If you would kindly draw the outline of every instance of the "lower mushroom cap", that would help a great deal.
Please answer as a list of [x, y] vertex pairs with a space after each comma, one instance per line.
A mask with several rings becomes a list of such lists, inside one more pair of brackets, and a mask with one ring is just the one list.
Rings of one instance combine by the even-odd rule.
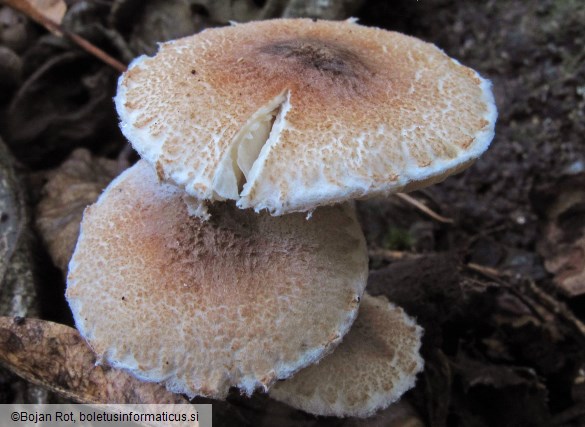
[[78, 328], [99, 357], [115, 367], [124, 368], [144, 380], [164, 382], [171, 391], [222, 398], [233, 385], [250, 394], [257, 388], [266, 389], [278, 379], [287, 378], [301, 368], [315, 362], [335, 347], [352, 324], [367, 278], [367, 256], [364, 238], [351, 207], [347, 205], [317, 209], [309, 221], [301, 213], [277, 218], [224, 204], [213, 206], [211, 219], [206, 222], [188, 215], [182, 191], [170, 185], [158, 183], [155, 172], [143, 160], [112, 182], [97, 203], [86, 209], [77, 246], [69, 267], [67, 297]]
[[421, 342], [422, 328], [406, 315], [402, 309], [388, 302], [385, 297], [374, 297], [364, 294], [358, 317], [350, 331], [336, 350], [318, 363], [299, 372], [291, 379], [279, 383], [270, 390], [270, 396], [294, 407], [318, 415], [366, 417], [398, 400], [403, 393], [414, 386], [416, 374], [423, 369], [423, 361], [419, 353]]

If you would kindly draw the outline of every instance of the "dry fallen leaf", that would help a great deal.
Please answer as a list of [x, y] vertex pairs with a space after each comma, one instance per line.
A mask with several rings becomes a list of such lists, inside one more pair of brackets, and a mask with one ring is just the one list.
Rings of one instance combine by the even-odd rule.
[[64, 0], [28, 0], [28, 2], [46, 17], [59, 24], [61, 23], [64, 16], [67, 10], [66, 4]]
[[130, 47], [136, 55], [144, 54], [152, 55], [157, 52], [159, 43], [179, 38], [199, 32], [203, 29], [203, 23], [194, 16], [189, 0], [153, 0], [138, 2], [134, 0], [118, 0], [113, 3], [110, 18], [114, 26], [121, 34], [127, 38]]
[[323, 0], [319, 1], [291, 0], [249, 1], [228, 1], [206, 0], [190, 0], [191, 4], [195, 5], [206, 13], [212, 21], [220, 23], [227, 23], [231, 21], [244, 22], [255, 20], [275, 18], [288, 18], [301, 17], [331, 20], [339, 20], [354, 16], [365, 2], [364, 0]]
[[555, 275], [554, 282], [562, 288], [565, 292], [571, 296], [576, 296], [585, 294], [585, 235], [568, 245], [559, 245], [557, 254], [548, 258], [545, 262], [545, 266], [547, 270]]
[[22, 61], [21, 57], [8, 47], [0, 45], [0, 104], [7, 102], [10, 98], [13, 92], [19, 85], [22, 73]]
[[585, 294], [585, 173], [563, 177], [559, 182], [547, 187], [538, 189], [533, 196], [533, 202], [542, 213], [546, 220], [542, 237], [536, 247], [545, 260], [545, 268], [555, 275], [554, 282], [564, 293], [572, 297]]
[[65, 397], [81, 403], [94, 404], [138, 404], [142, 403], [157, 404], [170, 404], [189, 403], [180, 395], [171, 393], [159, 384], [142, 382], [123, 371], [96, 364], [96, 357], [76, 330], [67, 326], [37, 319], [0, 317], [0, 363], [13, 372], [31, 382], [47, 388]]
[[36, 218], [36, 224], [47, 246], [54, 263], [65, 273], [76, 243], [79, 231], [79, 227], [85, 207], [95, 202], [103, 190], [109, 183], [126, 165], [120, 165], [118, 161], [94, 157], [87, 149], [77, 149], [71, 155], [60, 167], [50, 173], [48, 182], [43, 189], [43, 198], [37, 207]]
[[52, 21], [55, 23], [60, 24], [67, 10], [67, 6], [64, 0], [5, 0], [2, 2], [15, 9], [24, 12], [28, 15], [33, 17], [39, 14]]
[[[121, 148], [116, 115], [112, 100], [115, 93], [115, 79], [117, 74], [111, 69], [89, 59], [87, 55], [77, 50], [45, 49], [35, 58], [35, 72], [29, 75], [13, 96], [4, 118], [6, 141], [13, 153], [19, 160], [35, 169], [53, 167], [58, 164], [77, 147], [94, 147], [102, 152], [113, 153]], [[34, 45], [34, 49], [44, 49], [40, 42]], [[48, 39], [55, 43], [56, 38], [52, 37]]]

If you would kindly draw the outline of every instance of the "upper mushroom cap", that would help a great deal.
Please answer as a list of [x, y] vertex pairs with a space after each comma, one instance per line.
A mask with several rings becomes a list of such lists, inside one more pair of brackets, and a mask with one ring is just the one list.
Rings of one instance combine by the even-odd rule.
[[419, 353], [421, 344], [422, 328], [406, 315], [402, 309], [392, 304], [383, 296], [375, 297], [364, 294], [360, 305], [359, 314], [351, 330], [333, 353], [322, 359], [319, 363], [304, 369], [288, 380], [276, 384], [270, 391], [270, 396], [299, 409], [318, 415], [368, 417], [376, 411], [385, 408], [398, 399], [405, 392], [414, 386], [416, 375], [423, 367], [423, 361]]
[[301, 368], [316, 361], [338, 344], [355, 318], [359, 301], [367, 280], [367, 256], [364, 238], [351, 207], [347, 205], [317, 209], [309, 222], [302, 213], [275, 218], [265, 213], [260, 215], [225, 204], [214, 207], [212, 220], [206, 222], [188, 214], [183, 191], [171, 185], [158, 183], [154, 170], [145, 161], [141, 161], [113, 181], [97, 202], [85, 210], [79, 239], [69, 267], [67, 296], [77, 327], [99, 357], [115, 367], [124, 368], [144, 380], [163, 381], [171, 391], [222, 398], [232, 385], [249, 394], [257, 388], [267, 389], [277, 379], [288, 377]]
[[116, 103], [123, 132], [144, 159], [155, 165], [159, 177], [175, 183], [200, 200], [236, 199], [240, 208], [268, 209], [274, 215], [310, 210], [318, 206], [398, 191], [411, 190], [437, 182], [469, 165], [486, 150], [493, 137], [496, 112], [490, 83], [475, 72], [450, 58], [434, 45], [398, 33], [361, 26], [352, 21], [313, 21], [309, 19], [280, 19], [207, 30], [193, 36], [162, 44], [156, 57], [138, 57], [119, 81]]

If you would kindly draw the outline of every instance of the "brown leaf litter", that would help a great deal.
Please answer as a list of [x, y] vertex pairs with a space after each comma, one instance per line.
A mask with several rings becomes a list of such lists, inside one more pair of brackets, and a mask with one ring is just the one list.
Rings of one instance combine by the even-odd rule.
[[141, 381], [123, 371], [96, 364], [95, 355], [76, 330], [70, 327], [42, 320], [5, 317], [0, 317], [0, 363], [16, 374], [35, 384], [40, 385], [65, 397], [81, 403], [102, 403], [150, 403], [165, 404], [188, 403], [182, 396], [170, 392], [160, 385]]

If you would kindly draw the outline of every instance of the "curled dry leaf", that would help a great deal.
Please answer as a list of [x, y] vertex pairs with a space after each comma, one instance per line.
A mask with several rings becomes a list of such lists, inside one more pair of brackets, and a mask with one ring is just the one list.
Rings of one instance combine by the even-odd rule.
[[282, 13], [282, 17], [290, 18], [295, 17], [307, 17], [330, 20], [337, 20], [346, 19], [352, 17], [364, 3], [364, 0], [330, 0], [313, 2], [309, 2], [302, 0], [289, 0], [287, 5]]
[[110, 19], [116, 29], [127, 38], [129, 45], [135, 54], [146, 54], [151, 55], [155, 54], [158, 48], [158, 43], [179, 38], [196, 33], [203, 29], [202, 22], [198, 21], [191, 12], [191, 8], [187, 0], [118, 0], [113, 3]]
[[60, 24], [66, 12], [67, 8], [66, 4], [64, 0], [3, 0], [7, 5], [25, 13], [30, 16], [36, 16], [39, 14], [55, 23]]
[[36, 37], [36, 30], [30, 21], [26, 19], [23, 15], [10, 7], [0, 6], [0, 44], [6, 48], [8, 48], [18, 54], [22, 54], [30, 45]]
[[320, 1], [288, 0], [271, 0], [262, 2], [254, 1], [228, 1], [206, 0], [190, 0], [191, 3], [199, 8], [215, 22], [226, 23], [230, 21], [245, 22], [256, 20], [284, 17], [286, 18], [305, 17], [333, 20], [346, 19], [354, 15], [363, 4], [365, 0], [330, 0]]
[[18, 85], [20, 81], [22, 68], [22, 59], [13, 51], [10, 48], [0, 45], [0, 104], [4, 103], [10, 99], [10, 96], [13, 91]]
[[37, 207], [36, 224], [47, 246], [53, 262], [65, 273], [76, 243], [79, 231], [79, 227], [85, 207], [95, 202], [102, 191], [108, 184], [126, 165], [120, 165], [118, 161], [94, 157], [87, 149], [77, 149], [71, 155], [61, 166], [49, 174], [49, 179], [43, 190], [43, 197]]
[[283, 10], [289, 2], [288, 0], [273, 0], [269, 1], [262, 7], [251, 1], [238, 1], [234, 2], [230, 1], [204, 0], [191, 0], [192, 4], [203, 13], [209, 16], [213, 22], [222, 23], [227, 23], [230, 21], [246, 22], [257, 19], [261, 17], [270, 18], [281, 16]]
[[158, 384], [142, 382], [122, 371], [102, 366], [96, 366], [96, 357], [76, 330], [70, 327], [42, 320], [5, 317], [0, 317], [0, 363], [18, 375], [33, 383], [41, 385], [65, 397], [81, 403], [105, 404], [109, 403], [126, 404], [132, 403], [169, 404], [188, 403], [181, 395], [172, 394]]
[[66, 12], [67, 8], [66, 4], [64, 0], [28, 0], [27, 2], [31, 4], [34, 8], [44, 15], [47, 18], [59, 24], [60, 24]]
[[545, 220], [544, 230], [542, 237], [537, 246], [538, 251], [545, 259], [545, 268], [555, 275], [554, 282], [562, 292], [572, 297], [585, 294], [585, 173], [563, 177], [559, 182], [536, 190], [533, 195], [533, 203], [541, 212]]
[[[45, 168], [54, 166], [60, 162], [76, 147], [99, 147], [101, 152], [112, 152], [119, 148], [117, 121], [111, 99], [114, 93], [113, 82], [116, 76], [114, 71], [96, 61], [89, 60], [84, 53], [69, 51], [62, 53], [55, 52], [39, 63], [35, 70], [23, 83], [13, 96], [6, 115], [5, 132], [7, 143], [18, 160], [33, 166]], [[25, 60], [23, 68], [32, 68]]]
[[[547, 403], [549, 390], [533, 369], [526, 367], [492, 363], [473, 358], [462, 350], [451, 364], [455, 378], [453, 404], [461, 409], [457, 415], [462, 425], [526, 426], [543, 427], [553, 425]], [[486, 420], [486, 424], [477, 424], [480, 417]], [[475, 408], [471, 412], [468, 408]]]

